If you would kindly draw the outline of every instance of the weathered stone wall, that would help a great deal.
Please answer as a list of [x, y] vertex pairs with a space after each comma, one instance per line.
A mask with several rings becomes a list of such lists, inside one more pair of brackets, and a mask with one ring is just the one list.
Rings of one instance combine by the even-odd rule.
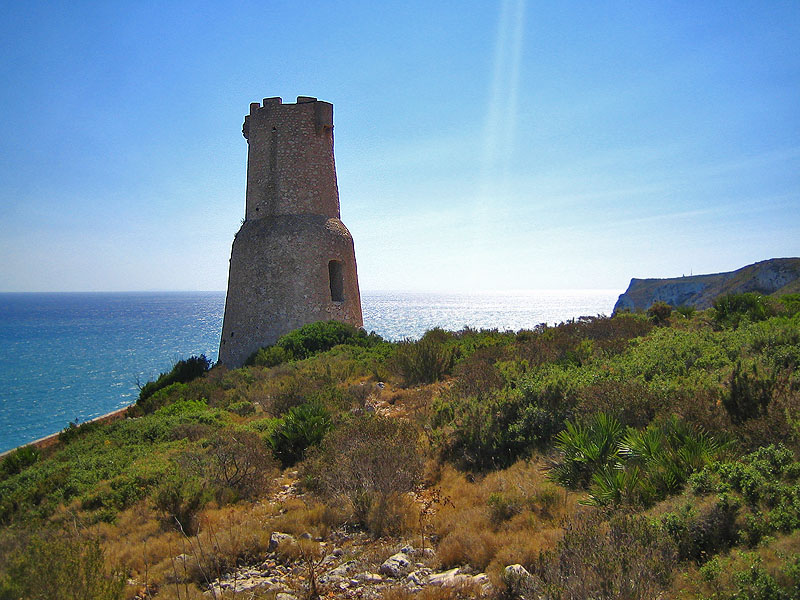
[[339, 218], [339, 201], [333, 149], [333, 108], [331, 104], [300, 96], [297, 104], [282, 104], [279, 98], [266, 98], [261, 105], [251, 103], [251, 112], [245, 119], [243, 132], [249, 143], [247, 185], [246, 218], [252, 219], [285, 214], [318, 214]]
[[230, 367], [239, 367], [258, 348], [272, 344], [282, 335], [307, 323], [323, 320], [336, 320], [362, 326], [362, 315], [353, 240], [348, 230], [339, 219], [339, 204], [333, 152], [332, 105], [300, 96], [297, 104], [282, 104], [279, 98], [265, 99], [263, 105], [253, 104], [242, 130], [249, 143], [247, 185], [246, 218], [234, 241], [231, 255], [228, 288], [220, 349], [220, 362]]

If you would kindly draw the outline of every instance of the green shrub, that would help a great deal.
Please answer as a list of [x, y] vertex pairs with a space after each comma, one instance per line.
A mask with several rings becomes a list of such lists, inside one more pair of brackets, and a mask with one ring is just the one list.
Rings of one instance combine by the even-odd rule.
[[662, 326], [667, 324], [670, 316], [671, 316], [673, 309], [671, 305], [665, 302], [657, 301], [652, 304], [647, 310], [648, 317], [657, 325]]
[[63, 444], [66, 444], [78, 438], [89, 434], [97, 430], [100, 426], [100, 424], [96, 422], [90, 421], [80, 424], [70, 421], [66, 428], [61, 431], [58, 436], [59, 441]]
[[723, 396], [722, 401], [724, 407], [734, 424], [740, 424], [746, 421], [766, 414], [768, 406], [771, 401], [775, 384], [775, 378], [760, 374], [755, 363], [750, 372], [742, 367], [741, 361], [737, 361], [732, 374], [727, 392]]
[[249, 357], [245, 363], [246, 366], [273, 367], [289, 361], [293, 358], [292, 354], [281, 346], [275, 345], [261, 348]]
[[800, 294], [787, 294], [780, 297], [779, 296], [779, 300], [783, 306], [788, 315], [792, 316], [800, 314]]
[[786, 533], [800, 529], [800, 462], [796, 461], [793, 452], [784, 446], [769, 445], [733, 461], [712, 462], [696, 475], [692, 481], [697, 483], [698, 492], [704, 492], [710, 489], [741, 494], [751, 513], [746, 517], [742, 535], [749, 545], [755, 545], [766, 535], [776, 532]]
[[681, 315], [685, 318], [689, 319], [693, 317], [696, 312], [696, 307], [689, 305], [681, 305], [674, 308], [674, 311]]
[[194, 414], [208, 411], [209, 407], [204, 400], [186, 399], [181, 399], [163, 406], [155, 411], [155, 415], [162, 418]]
[[62, 534], [38, 535], [28, 540], [0, 562], [0, 600], [30, 599], [67, 600], [117, 600], [122, 598], [125, 585], [125, 574], [120, 572], [109, 572], [106, 567], [102, 549], [98, 541]]
[[166, 477], [155, 490], [153, 496], [154, 504], [157, 510], [161, 511], [165, 524], [170, 527], [176, 527], [187, 535], [194, 535], [197, 531], [197, 514], [211, 498], [210, 491], [205, 484], [199, 477], [191, 476], [176, 469]]
[[275, 456], [285, 468], [292, 465], [303, 459], [307, 448], [319, 443], [332, 426], [328, 412], [320, 402], [308, 402], [292, 408], [277, 422], [269, 438], [269, 442]]
[[211, 367], [211, 363], [203, 353], [199, 356], [193, 356], [187, 359], [178, 361], [169, 372], [163, 373], [154, 381], [148, 382], [141, 388], [138, 400], [136, 405], [143, 404], [149, 398], [158, 391], [174, 383], [187, 383], [204, 375]]
[[412, 491], [421, 480], [423, 468], [422, 455], [419, 448], [419, 434], [408, 421], [369, 415], [352, 419], [327, 435], [321, 445], [309, 460], [308, 476], [322, 495], [331, 500], [339, 498], [348, 501], [355, 521], [366, 527], [376, 535], [397, 531], [397, 520], [402, 516], [393, 512], [392, 502], [400, 495]]
[[757, 560], [746, 570], [735, 574], [735, 578], [737, 589], [731, 600], [795, 600], [798, 596], [782, 588], [778, 583], [775, 578], [771, 576]]
[[545, 448], [553, 436], [563, 428], [565, 420], [570, 413], [570, 404], [564, 400], [565, 390], [558, 381], [549, 381], [542, 384], [525, 383], [516, 388], [503, 389], [472, 397], [447, 399], [443, 398], [436, 403], [431, 423], [434, 429], [434, 439], [444, 458], [453, 462], [461, 468], [477, 471], [507, 467], [537, 448]]
[[739, 508], [738, 503], [729, 496], [723, 495], [709, 507], [698, 510], [688, 503], [676, 511], [664, 515], [661, 519], [661, 528], [676, 545], [679, 560], [703, 563], [719, 552], [726, 550], [738, 542], [739, 536], [736, 520]]
[[752, 322], [765, 320], [777, 314], [777, 309], [775, 301], [769, 297], [753, 292], [747, 292], [739, 294], [731, 294], [719, 297], [713, 301], [714, 315], [714, 320], [721, 325], [737, 327], [744, 318]]
[[346, 323], [331, 320], [309, 323], [280, 337], [274, 345], [259, 349], [248, 358], [244, 365], [253, 366], [272, 367], [293, 360], [305, 359], [329, 350], [339, 345], [345, 345], [368, 348], [384, 343], [384, 339], [374, 332], [368, 334], [363, 330]]
[[12, 475], [19, 473], [24, 469], [35, 463], [39, 460], [41, 454], [39, 450], [32, 446], [25, 446], [15, 450], [7, 455], [0, 463], [0, 480], [4, 479]]
[[447, 341], [448, 336], [443, 330], [435, 329], [427, 332], [420, 340], [415, 342], [406, 340], [400, 343], [392, 361], [392, 370], [401, 377], [404, 386], [419, 384], [432, 383], [441, 379], [450, 372], [455, 363], [455, 355], [453, 347]]
[[242, 417], [251, 415], [255, 413], [256, 409], [255, 405], [252, 402], [245, 400], [237, 402], [228, 405], [226, 410]]

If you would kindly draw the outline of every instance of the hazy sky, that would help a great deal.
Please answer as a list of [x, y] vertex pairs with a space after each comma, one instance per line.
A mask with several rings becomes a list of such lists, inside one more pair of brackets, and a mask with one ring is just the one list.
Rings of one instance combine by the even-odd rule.
[[419, 290], [625, 288], [631, 277], [665, 277], [730, 270], [771, 257], [800, 255], [800, 2], [526, 2], [522, 1], [284, 2], [3, 2], [0, 28], [0, 291], [145, 290], [225, 290], [231, 242], [244, 214], [246, 149], [240, 126], [251, 102], [270, 96], [310, 95], [334, 103], [337, 168], [343, 220], [354, 235], [362, 290]]

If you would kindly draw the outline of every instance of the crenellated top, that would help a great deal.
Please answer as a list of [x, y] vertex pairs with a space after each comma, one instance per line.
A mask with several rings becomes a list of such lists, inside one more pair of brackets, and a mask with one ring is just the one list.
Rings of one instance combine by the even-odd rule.
[[274, 97], [264, 98], [261, 104], [257, 103], [250, 103], [250, 114], [245, 116], [242, 132], [245, 138], [249, 139], [249, 122], [251, 115], [275, 105], [286, 106], [295, 106], [301, 104], [315, 103], [315, 127], [318, 133], [322, 133], [327, 129], [333, 129], [333, 107], [330, 103], [318, 100], [317, 98], [308, 96], [298, 96], [295, 104], [288, 104], [284, 105], [281, 97]]
[[266, 98], [260, 103], [252, 103], [243, 125], [243, 135], [248, 141], [248, 159], [246, 220], [278, 215], [311, 214], [339, 218], [339, 202], [333, 150], [333, 105], [309, 96], [298, 96], [296, 103], [284, 104], [280, 97]]

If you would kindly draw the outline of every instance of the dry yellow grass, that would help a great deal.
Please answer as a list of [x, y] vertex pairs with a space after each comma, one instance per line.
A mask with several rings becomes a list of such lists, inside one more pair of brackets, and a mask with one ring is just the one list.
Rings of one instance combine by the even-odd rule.
[[554, 547], [561, 535], [560, 521], [577, 510], [579, 495], [567, 492], [548, 481], [541, 461], [519, 461], [507, 469], [480, 477], [463, 474], [448, 466], [442, 467], [438, 473], [437, 487], [448, 501], [438, 506], [436, 514], [431, 517], [432, 529], [440, 538], [437, 549], [437, 556], [444, 568], [468, 564], [474, 568], [495, 572], [512, 563], [531, 564], [541, 551]]

